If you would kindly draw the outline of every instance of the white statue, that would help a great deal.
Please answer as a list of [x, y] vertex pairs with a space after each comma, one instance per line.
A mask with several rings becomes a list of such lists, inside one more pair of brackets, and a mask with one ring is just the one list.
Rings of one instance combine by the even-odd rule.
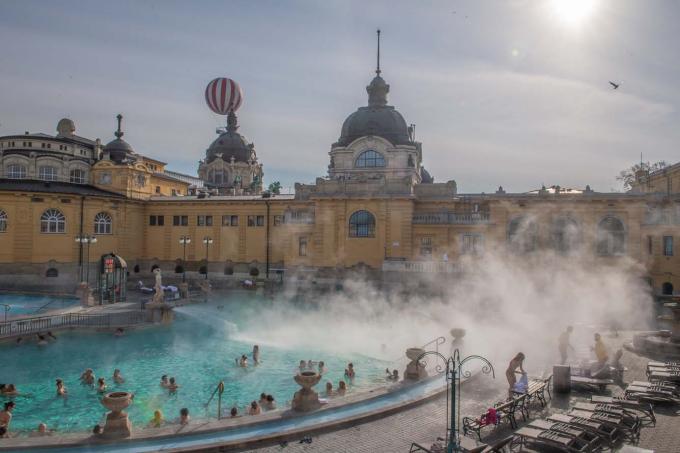
[[164, 294], [162, 284], [162, 277], [160, 268], [154, 269], [155, 279], [155, 283], [154, 288], [155, 292], [153, 298], [153, 303], [160, 303], [164, 302]]

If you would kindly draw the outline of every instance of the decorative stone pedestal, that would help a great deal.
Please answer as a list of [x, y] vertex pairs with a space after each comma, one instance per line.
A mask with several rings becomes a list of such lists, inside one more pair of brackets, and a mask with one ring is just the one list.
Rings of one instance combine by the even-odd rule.
[[570, 393], [571, 389], [570, 370], [570, 366], [566, 365], [553, 365], [553, 388], [556, 393]]
[[118, 439], [130, 437], [131, 433], [131, 424], [128, 418], [128, 414], [123, 410], [131, 404], [133, 395], [127, 392], [114, 392], [106, 394], [101, 401], [103, 406], [110, 410], [106, 417], [106, 421], [103, 430], [102, 437], [109, 439]]
[[174, 315], [173, 308], [175, 306], [168, 303], [162, 302], [159, 303], [155, 302], [150, 302], [145, 305], [147, 316], [147, 321], [155, 323], [170, 324], [174, 319]]
[[95, 301], [91, 290], [86, 282], [81, 282], [78, 287], [76, 291], [76, 295], [80, 300], [81, 306], [86, 307], [90, 307], [95, 305]]
[[410, 348], [406, 350], [406, 357], [412, 360], [407, 365], [406, 369], [404, 373], [404, 379], [417, 381], [427, 377], [429, 375], [425, 369], [425, 363], [417, 361], [419, 357], [426, 352], [424, 349], [418, 348]]
[[295, 382], [303, 388], [296, 392], [291, 403], [293, 410], [303, 412], [311, 411], [320, 408], [320, 403], [318, 393], [311, 388], [320, 381], [321, 375], [313, 371], [304, 371], [294, 376]]
[[659, 321], [665, 322], [670, 324], [671, 329], [638, 333], [634, 336], [632, 344], [623, 345], [628, 349], [636, 352], [649, 354], [660, 359], [676, 359], [680, 358], [680, 302], [675, 302], [665, 303], [664, 307], [670, 311], [671, 315], [663, 315], [658, 317]]

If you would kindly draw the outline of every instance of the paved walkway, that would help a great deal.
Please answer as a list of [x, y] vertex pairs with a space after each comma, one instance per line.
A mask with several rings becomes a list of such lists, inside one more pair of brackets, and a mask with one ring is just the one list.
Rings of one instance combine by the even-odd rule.
[[[287, 446], [273, 445], [258, 449], [260, 453], [334, 452], [341, 453], [389, 453], [408, 452], [412, 441], [429, 447], [435, 439], [445, 433], [446, 400], [443, 398], [438, 400], [376, 421], [345, 429], [312, 437], [312, 444], [299, 444], [299, 439], [290, 439]], [[639, 447], [653, 450], [657, 453], [679, 453], [680, 447], [680, 408], [669, 408], [657, 407], [657, 426], [642, 429]], [[494, 381], [485, 376], [481, 376], [463, 387], [463, 415], [482, 413], [492, 403], [503, 398], [506, 393], [504, 378], [502, 374]], [[532, 418], [541, 417], [550, 413], [567, 411], [570, 405], [577, 401], [589, 401], [589, 394], [573, 392], [570, 398], [554, 398], [547, 408], [542, 411], [535, 410], [531, 412]], [[649, 359], [625, 351], [622, 363], [629, 369], [624, 379], [629, 382], [633, 380], [646, 380], [644, 370]], [[509, 435], [511, 431], [505, 425], [493, 431], [486, 431], [485, 441], [492, 441]], [[624, 341], [631, 338], [631, 334], [621, 334], [620, 338], [604, 338], [612, 351], [619, 347]], [[616, 395], [622, 393], [622, 389], [614, 388], [611, 392]]]

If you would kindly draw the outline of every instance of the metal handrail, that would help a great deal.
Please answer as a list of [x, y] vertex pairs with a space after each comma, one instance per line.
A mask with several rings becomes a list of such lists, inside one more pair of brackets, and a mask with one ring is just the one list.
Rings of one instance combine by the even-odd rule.
[[206, 410], [206, 414], [209, 405], [213, 399], [216, 393], [218, 395], [218, 402], [217, 415], [218, 421], [221, 417], [222, 394], [224, 393], [224, 382], [220, 381], [211, 395], [208, 401], [203, 405]]
[[[435, 352], [439, 352], [439, 346], [445, 343], [447, 339], [443, 336], [439, 336], [420, 347], [420, 349], [427, 351], [427, 347], [433, 344], [435, 345], [435, 349], [434, 350]], [[398, 358], [393, 360], [393, 362], [397, 362], [404, 359], [406, 357], [403, 355]]]
[[24, 318], [17, 319], [4, 322], [0, 322], [0, 338], [18, 335], [25, 335], [47, 331], [59, 328], [72, 327], [108, 327], [141, 323], [145, 321], [145, 312], [141, 311], [133, 311], [135, 312], [111, 313], [104, 314], [78, 313], [67, 313], [55, 315]]

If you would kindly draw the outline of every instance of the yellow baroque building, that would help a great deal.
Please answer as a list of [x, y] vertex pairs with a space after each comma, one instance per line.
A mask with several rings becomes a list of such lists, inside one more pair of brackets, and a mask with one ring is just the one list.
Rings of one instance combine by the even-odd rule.
[[498, 251], [530, 255], [546, 250], [563, 255], [582, 254], [596, 262], [614, 263], [627, 257], [639, 262], [656, 295], [671, 295], [680, 289], [680, 261], [673, 247], [680, 227], [680, 163], [655, 173], [638, 172], [631, 192], [610, 193], [551, 187], [524, 193], [506, 193], [501, 187], [493, 194], [459, 194], [455, 181], [436, 183], [422, 165], [422, 147], [401, 114], [386, 102], [389, 86], [378, 72], [367, 88], [369, 102], [350, 115], [342, 125], [340, 138], [331, 145], [328, 173], [313, 184], [296, 184], [295, 195], [278, 195], [262, 190], [263, 165], [258, 162], [254, 147], [238, 131], [235, 114], [208, 149], [195, 177], [166, 170], [166, 163], [137, 154], [123, 138], [120, 114], [114, 140], [106, 144], [75, 135], [75, 123], [65, 118], [58, 123], [56, 135], [29, 133], [0, 137], [0, 288], [60, 287], [70, 292], [85, 276], [86, 263], [95, 263], [100, 255], [111, 251], [127, 259], [132, 282], [159, 266], [171, 278], [187, 272], [192, 279], [207, 271], [213, 279], [257, 275], [268, 278], [299, 274], [338, 276], [348, 269], [361, 269], [376, 277], [389, 273], [453, 273], [465, 255], [478, 260]]

